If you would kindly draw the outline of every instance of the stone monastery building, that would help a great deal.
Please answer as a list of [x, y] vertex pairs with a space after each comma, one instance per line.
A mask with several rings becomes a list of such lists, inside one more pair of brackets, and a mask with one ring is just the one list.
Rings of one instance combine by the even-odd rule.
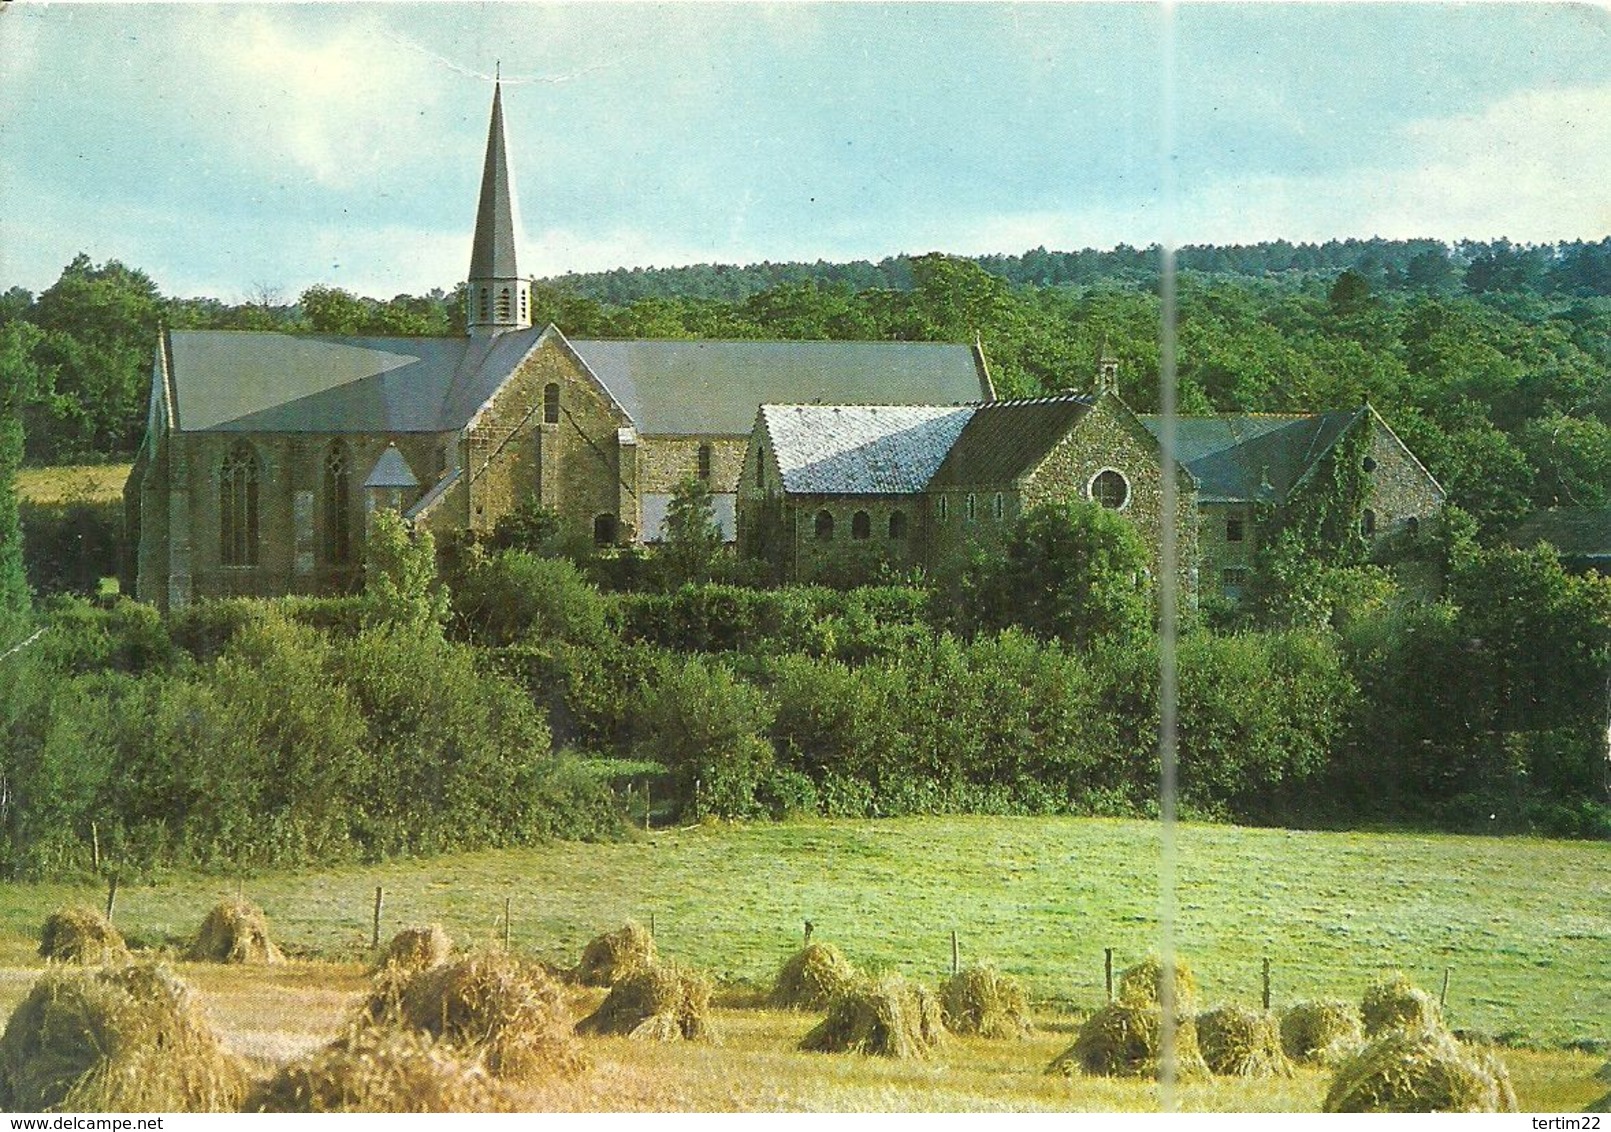
[[[910, 342], [568, 341], [558, 328], [531, 325], [529, 280], [519, 275], [500, 89], [495, 88], [468, 280], [467, 336], [456, 339], [355, 337], [267, 332], [166, 331], [157, 343], [145, 438], [125, 489], [127, 544], [124, 590], [167, 609], [208, 597], [344, 592], [358, 582], [369, 516], [384, 506], [440, 536], [458, 530], [486, 531], [520, 504], [535, 500], [602, 545], [634, 545], [658, 538], [674, 485], [691, 476], [708, 482], [723, 533], [802, 579], [822, 575], [832, 562], [883, 558], [899, 564], [931, 564], [972, 538], [994, 538], [1023, 508], [1073, 494], [1120, 510], [1156, 544], [1163, 482], [1154, 421], [1132, 414], [1112, 391], [1114, 364], [1105, 362], [1096, 394], [997, 402], [979, 345]], [[1315, 416], [1180, 420], [1177, 523], [1189, 581], [1236, 593], [1256, 543], [1255, 504], [1279, 504], [1355, 429], [1368, 429], [1372, 494], [1366, 521], [1376, 536], [1413, 526], [1441, 504], [1441, 489], [1370, 408]]]

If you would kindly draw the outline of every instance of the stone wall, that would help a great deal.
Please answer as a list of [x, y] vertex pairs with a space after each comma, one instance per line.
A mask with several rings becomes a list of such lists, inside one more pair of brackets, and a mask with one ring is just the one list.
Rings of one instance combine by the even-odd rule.
[[[489, 531], [498, 519], [531, 498], [554, 510], [569, 527], [591, 534], [598, 515], [614, 516], [623, 536], [636, 528], [635, 483], [637, 472], [636, 444], [623, 442], [621, 431], [631, 423], [569, 353], [549, 338], [532, 351], [470, 425], [462, 448], [467, 477], [465, 526], [478, 531]], [[550, 424], [545, 418], [545, 390], [551, 382], [559, 387], [559, 420]], [[623, 496], [633, 503], [623, 512]]]
[[1367, 460], [1370, 489], [1366, 505], [1374, 517], [1373, 543], [1395, 536], [1411, 536], [1420, 524], [1438, 512], [1444, 500], [1444, 493], [1426, 470], [1379, 417], [1372, 411], [1369, 419], [1371, 431]]

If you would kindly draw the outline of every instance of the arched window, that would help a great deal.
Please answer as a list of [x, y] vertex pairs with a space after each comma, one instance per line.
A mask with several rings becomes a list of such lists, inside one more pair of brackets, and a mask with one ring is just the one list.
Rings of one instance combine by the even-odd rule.
[[975, 520], [976, 516], [976, 499], [975, 494], [970, 492], [966, 495], [965, 504], [965, 515], [966, 521], [971, 522]]
[[945, 523], [948, 519], [948, 495], [941, 494], [938, 499], [938, 522]]
[[1110, 468], [1102, 471], [1092, 479], [1088, 489], [1089, 498], [1107, 509], [1121, 510], [1128, 502], [1130, 491], [1128, 482], [1121, 472]]
[[993, 518], [998, 521], [1004, 519], [1004, 497], [1002, 493], [996, 492], [993, 498]]
[[858, 540], [864, 540], [870, 538], [871, 525], [869, 514], [865, 511], [856, 511], [852, 519], [852, 538]]
[[826, 510], [821, 510], [816, 514], [814, 523], [815, 537], [820, 540], [831, 540], [833, 536], [834, 524], [833, 516]]
[[1406, 529], [1408, 536], [1412, 539], [1418, 538], [1419, 532], [1419, 518], [1411, 516], [1406, 522]]
[[712, 446], [708, 443], [703, 443], [699, 445], [697, 456], [697, 475], [700, 480], [710, 480], [712, 471]]
[[226, 456], [222, 465], [220, 488], [220, 563], [225, 566], [244, 567], [256, 566], [258, 562], [258, 475], [256, 458], [249, 444], [243, 441], [235, 445]]
[[615, 515], [608, 513], [600, 513], [594, 519], [594, 541], [596, 546], [610, 546], [616, 542], [617, 534], [617, 519]]
[[550, 424], [558, 424], [560, 417], [560, 389], [558, 383], [548, 383], [544, 390], [544, 422]]
[[324, 557], [326, 562], [332, 564], [346, 564], [350, 559], [350, 459], [345, 443], [339, 440], [332, 444], [325, 458], [323, 473]]
[[1377, 524], [1377, 515], [1372, 509], [1366, 509], [1362, 512], [1360, 524], [1361, 532], [1366, 538], [1375, 535]]
[[898, 510], [891, 513], [888, 523], [888, 537], [893, 540], [905, 539], [907, 535], [907, 520], [903, 511]]

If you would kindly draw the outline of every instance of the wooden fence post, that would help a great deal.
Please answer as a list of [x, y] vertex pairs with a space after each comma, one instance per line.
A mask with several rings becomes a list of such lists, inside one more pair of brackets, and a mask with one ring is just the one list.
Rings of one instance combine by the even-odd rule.
[[118, 885], [118, 876], [114, 871], [109, 878], [109, 886], [106, 904], [106, 920], [112, 922]]
[[504, 903], [503, 948], [506, 953], [509, 951], [511, 939], [511, 899], [506, 896]]
[[1446, 1006], [1448, 992], [1452, 968], [1447, 966], [1444, 971], [1439, 1001], [1440, 1009]]
[[378, 949], [380, 941], [380, 931], [383, 897], [383, 890], [382, 886], [377, 885], [375, 891], [372, 924], [372, 949]]
[[1113, 1001], [1113, 948], [1104, 948], [1105, 956], [1105, 976], [1106, 992], [1108, 1001]]
[[953, 978], [959, 974], [960, 967], [959, 944], [957, 931], [954, 928], [951, 932], [951, 971]]
[[92, 854], [92, 867], [95, 872], [99, 873], [101, 865], [101, 857], [97, 823], [92, 821], [91, 826]]
[[1271, 960], [1267, 955], [1262, 961], [1262, 981], [1263, 987], [1262, 996], [1263, 1008], [1267, 1013], [1271, 1007]]

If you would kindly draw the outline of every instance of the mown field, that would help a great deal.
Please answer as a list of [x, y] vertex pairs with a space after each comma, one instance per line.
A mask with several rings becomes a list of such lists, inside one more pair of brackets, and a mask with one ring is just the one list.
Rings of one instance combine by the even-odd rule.
[[[235, 1045], [267, 1062], [289, 1056], [332, 1033], [361, 988], [376, 884], [384, 888], [383, 935], [409, 924], [440, 920], [463, 945], [501, 941], [506, 897], [515, 949], [568, 967], [589, 938], [630, 918], [653, 923], [662, 954], [712, 971], [721, 983], [720, 1048], [654, 1048], [615, 1039], [592, 1043], [607, 1072], [546, 1101], [556, 1107], [776, 1109], [1149, 1109], [1159, 1100], [1148, 1083], [1047, 1079], [1040, 1070], [1071, 1041], [1079, 1015], [1103, 1000], [1103, 948], [1114, 948], [1116, 967], [1136, 961], [1154, 946], [1158, 921], [1158, 829], [1147, 822], [1064, 819], [929, 818], [695, 827], [663, 831], [620, 844], [555, 846], [327, 871], [234, 878], [179, 876], [119, 888], [116, 922], [133, 940], [154, 945], [183, 941], [212, 903], [239, 890], [266, 908], [280, 942], [309, 962], [249, 974], [185, 966]], [[1506, 1051], [1525, 1108], [1578, 1109], [1606, 1090], [1592, 1075], [1607, 1054], [1575, 1051], [1611, 1036], [1611, 845], [1514, 839], [1278, 831], [1188, 824], [1179, 830], [1177, 941], [1199, 979], [1205, 1004], [1259, 1001], [1262, 959], [1271, 959], [1274, 1006], [1324, 994], [1355, 998], [1381, 971], [1399, 968], [1436, 994], [1447, 968], [1449, 1024], [1539, 1049]], [[756, 1009], [754, 995], [799, 944], [805, 919], [857, 962], [935, 984], [950, 971], [950, 931], [957, 930], [964, 964], [987, 959], [1024, 980], [1035, 999], [1041, 1035], [1027, 1043], [956, 1042], [930, 1063], [906, 1064], [798, 1053], [792, 1048], [814, 1019]], [[101, 888], [9, 885], [0, 894], [0, 1004], [8, 1008], [26, 989], [39, 924], [49, 909], [72, 900], [104, 901]], [[1211, 1082], [1183, 1089], [1182, 1107], [1230, 1110], [1315, 1109], [1326, 1075], [1308, 1070], [1287, 1083]]]

